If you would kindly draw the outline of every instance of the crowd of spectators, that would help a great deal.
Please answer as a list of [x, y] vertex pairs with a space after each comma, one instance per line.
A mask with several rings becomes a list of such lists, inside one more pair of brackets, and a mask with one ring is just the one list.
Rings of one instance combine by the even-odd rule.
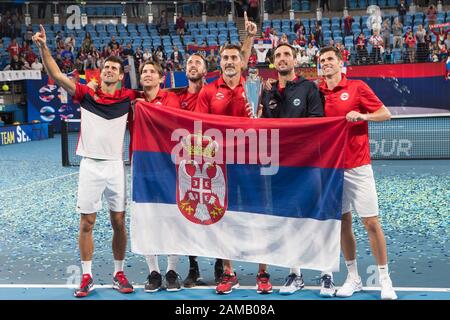
[[[384, 20], [380, 30], [374, 30], [369, 38], [363, 33], [353, 34], [352, 29], [353, 17], [350, 15], [342, 19], [342, 25], [344, 36], [353, 36], [353, 43], [352, 47], [346, 47], [344, 43], [330, 39], [324, 40], [324, 36], [320, 22], [316, 22], [315, 28], [311, 28], [308, 34], [300, 18], [295, 23], [293, 29], [297, 38], [290, 42], [286, 34], [278, 34], [275, 29], [268, 28], [262, 31], [261, 37], [272, 40], [273, 48], [280, 43], [289, 43], [298, 49], [297, 60], [297, 66], [311, 67], [316, 66], [318, 53], [321, 47], [330, 45], [338, 47], [342, 52], [345, 60], [350, 64], [372, 64], [396, 62], [393, 57], [393, 51], [400, 49], [401, 55], [401, 61], [413, 63], [418, 62], [432, 62], [445, 61], [449, 55], [450, 41], [450, 27], [425, 30], [424, 26], [419, 25], [415, 34], [409, 26], [404, 33], [403, 25], [405, 13], [408, 8], [402, 1], [398, 8], [399, 17]], [[54, 54], [57, 63], [63, 72], [68, 73], [75, 69], [82, 74], [87, 69], [101, 68], [105, 58], [111, 55], [118, 56], [125, 60], [132, 55], [137, 70], [144, 61], [151, 60], [159, 62], [166, 71], [174, 70], [179, 71], [183, 70], [189, 54], [185, 47], [180, 50], [175, 45], [172, 52], [169, 56], [162, 45], [156, 48], [133, 48], [131, 43], [127, 42], [121, 43], [112, 36], [110, 42], [101, 48], [96, 48], [89, 32], [86, 33], [81, 45], [76, 46], [74, 35], [63, 37], [61, 33], [57, 32], [55, 38], [56, 44]], [[32, 69], [44, 71], [43, 65], [33, 49], [31, 38], [33, 34], [31, 27], [22, 34], [23, 17], [17, 9], [13, 12], [8, 11], [3, 15], [0, 25], [0, 33], [2, 37], [8, 37], [12, 39], [7, 48], [3, 48], [3, 42], [0, 38], [0, 48], [9, 53], [9, 62], [5, 69], [14, 70], [25, 70]], [[168, 19], [164, 9], [156, 23], [161, 36], [168, 33]], [[180, 13], [176, 20], [176, 32], [182, 39], [186, 31], [186, 22]], [[209, 63], [209, 72], [219, 69], [219, 58], [216, 51], [207, 56]], [[249, 15], [254, 14], [252, 7], [256, 12], [260, 1], [243, 0], [239, 3], [244, 9], [249, 10]], [[431, 4], [426, 11], [429, 24], [433, 24], [433, 18], [436, 14], [436, 9]], [[267, 54], [266, 63], [271, 64], [271, 49]], [[251, 63], [256, 64], [256, 50], [251, 57]]]
[[[274, 47], [281, 43], [289, 43], [298, 49], [297, 61], [299, 66], [315, 66], [317, 62], [317, 55], [320, 48], [324, 46], [335, 46], [341, 50], [349, 64], [375, 64], [399, 62], [409, 63], [426, 62], [437, 62], [446, 61], [450, 51], [450, 26], [425, 30], [424, 25], [419, 25], [414, 33], [411, 27], [406, 27], [406, 33], [399, 17], [394, 18], [392, 24], [389, 18], [382, 22], [381, 30], [374, 29], [368, 38], [363, 32], [354, 35], [351, 30], [352, 19], [350, 15], [343, 19], [344, 35], [353, 37], [352, 45], [346, 47], [344, 43], [332, 39], [324, 40], [321, 23], [316, 23], [315, 28], [311, 28], [307, 35], [305, 25], [299, 19], [294, 26], [296, 37], [293, 41], [289, 41], [286, 34], [279, 35], [274, 28], [266, 28], [261, 37], [265, 39], [271, 39]], [[395, 59], [393, 54], [396, 50], [400, 54], [399, 59]], [[265, 62], [270, 63], [270, 51]]]

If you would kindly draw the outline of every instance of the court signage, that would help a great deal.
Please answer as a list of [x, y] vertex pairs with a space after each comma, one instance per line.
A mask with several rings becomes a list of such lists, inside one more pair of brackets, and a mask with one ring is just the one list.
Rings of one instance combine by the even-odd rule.
[[27, 142], [35, 140], [48, 139], [48, 124], [25, 124], [27, 125], [8, 126], [4, 127], [0, 127], [0, 145], [7, 145]]

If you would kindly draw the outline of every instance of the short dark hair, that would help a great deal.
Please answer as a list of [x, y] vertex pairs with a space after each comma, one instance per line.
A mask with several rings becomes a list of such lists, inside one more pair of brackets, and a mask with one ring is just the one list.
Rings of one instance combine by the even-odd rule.
[[203, 61], [205, 65], [205, 69], [208, 69], [208, 62], [204, 56], [202, 56], [204, 55], [198, 52], [196, 52], [192, 54], [191, 55], [187, 60], [189, 60], [189, 58], [193, 56], [197, 56], [201, 58]]
[[242, 49], [241, 45], [237, 44], [226, 44], [220, 48], [219, 55], [221, 55], [225, 50], [234, 49], [239, 51], [239, 55], [243, 58]]
[[162, 79], [163, 75], [164, 77], [164, 72], [162, 66], [158, 63], [154, 61], [148, 60], [146, 61], [140, 65], [139, 70], [139, 75], [141, 75], [143, 70], [146, 65], [152, 65], [158, 73]]
[[283, 46], [286, 46], [290, 48], [292, 52], [294, 58], [296, 57], [297, 53], [297, 49], [290, 45], [291, 44], [286, 43], [283, 43], [279, 44], [273, 51], [272, 58], [273, 62], [275, 58], [275, 53], [277, 49]]
[[338, 59], [342, 61], [343, 59], [343, 57], [341, 51], [337, 48], [333, 46], [329, 46], [321, 49], [319, 53], [319, 57], [327, 52], [334, 52]]
[[111, 62], [118, 63], [120, 66], [119, 70], [120, 74], [122, 74], [124, 73], [124, 69], [123, 62], [121, 58], [117, 56], [110, 56], [105, 59], [103, 66], [109, 61]]

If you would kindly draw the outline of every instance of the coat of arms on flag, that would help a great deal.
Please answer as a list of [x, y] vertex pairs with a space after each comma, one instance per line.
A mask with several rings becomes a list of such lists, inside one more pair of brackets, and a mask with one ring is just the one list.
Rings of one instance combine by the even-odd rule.
[[[227, 205], [226, 180], [226, 168], [224, 164], [220, 165], [212, 160], [219, 147], [218, 143], [210, 137], [199, 134], [193, 134], [183, 138], [182, 143], [185, 153], [192, 158], [180, 160], [177, 166], [177, 195], [176, 200], [181, 213], [192, 222], [207, 225], [218, 222], [224, 216]], [[196, 160], [201, 158], [203, 161]]]
[[130, 226], [131, 249], [135, 253], [148, 255], [159, 254], [193, 255], [268, 264], [289, 267], [299, 266], [308, 269], [337, 271], [339, 267], [341, 218], [346, 138], [348, 134], [348, 123], [345, 118], [277, 119], [255, 119], [204, 114], [164, 107], [137, 101], [134, 112], [132, 152], [132, 196]]

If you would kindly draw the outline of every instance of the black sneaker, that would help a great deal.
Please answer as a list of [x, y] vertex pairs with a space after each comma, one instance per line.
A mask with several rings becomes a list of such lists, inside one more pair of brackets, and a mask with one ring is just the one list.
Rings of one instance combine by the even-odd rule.
[[183, 283], [184, 285], [184, 287], [189, 288], [195, 287], [199, 281], [200, 277], [200, 276], [199, 270], [197, 262], [194, 262], [190, 264], [190, 267], [189, 272], [186, 278]]
[[175, 291], [179, 291], [181, 290], [181, 286], [179, 280], [179, 276], [174, 270], [170, 270], [166, 273], [165, 277], [166, 281], [166, 287], [167, 291], [171, 291], [171, 292]]
[[144, 291], [147, 292], [155, 292], [159, 290], [160, 290], [162, 283], [162, 278], [161, 274], [155, 271], [151, 271], [153, 272], [148, 276], [147, 281], [145, 284]]
[[216, 260], [214, 268], [215, 283], [218, 284], [221, 282], [221, 278], [223, 273], [224, 273], [223, 264], [223, 260], [221, 259], [216, 259]]

